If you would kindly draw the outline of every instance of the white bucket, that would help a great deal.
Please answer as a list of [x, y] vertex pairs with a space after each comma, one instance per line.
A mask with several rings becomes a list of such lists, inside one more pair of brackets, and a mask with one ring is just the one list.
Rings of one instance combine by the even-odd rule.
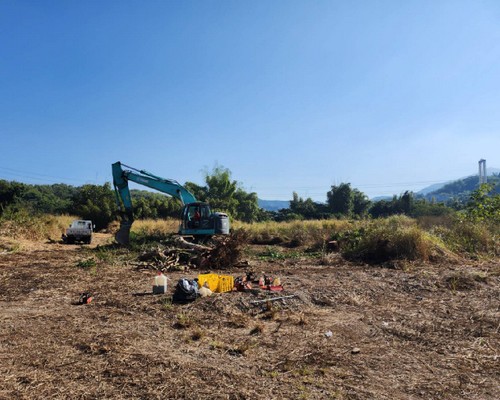
[[163, 273], [159, 272], [157, 276], [155, 276], [153, 284], [153, 294], [163, 294], [167, 293], [167, 278]]

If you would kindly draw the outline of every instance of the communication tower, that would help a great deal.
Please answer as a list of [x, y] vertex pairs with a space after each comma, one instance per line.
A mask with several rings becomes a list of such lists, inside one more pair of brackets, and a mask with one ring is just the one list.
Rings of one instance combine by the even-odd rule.
[[480, 161], [479, 159], [479, 184], [487, 183], [486, 163], [486, 161], [485, 159], [481, 159]]

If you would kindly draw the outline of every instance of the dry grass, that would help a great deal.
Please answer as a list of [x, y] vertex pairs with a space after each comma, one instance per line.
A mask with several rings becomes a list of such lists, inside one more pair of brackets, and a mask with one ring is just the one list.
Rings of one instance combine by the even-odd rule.
[[[1, 303], [0, 320], [0, 372], [2, 379], [0, 398], [53, 399], [129, 398], [134, 399], [335, 399], [496, 399], [499, 385], [498, 366], [500, 302], [498, 297], [500, 264], [491, 262], [462, 265], [415, 265], [411, 272], [368, 267], [361, 264], [340, 263], [332, 268], [307, 261], [291, 266], [249, 260], [262, 270], [281, 276], [285, 291], [279, 294], [262, 291], [224, 293], [185, 305], [170, 304], [168, 296], [134, 296], [150, 290], [152, 274], [145, 274], [126, 264], [103, 260], [94, 271], [75, 267], [75, 262], [91, 250], [45, 243], [41, 250], [8, 254], [0, 258]], [[254, 305], [253, 301], [282, 294], [296, 294], [297, 298]], [[90, 291], [95, 296], [91, 304], [80, 306], [74, 304], [83, 291]], [[174, 272], [168, 274], [173, 282], [187, 273]], [[234, 270], [228, 272], [240, 276], [243, 271]]]
[[432, 229], [436, 227], [444, 227], [451, 228], [454, 222], [454, 218], [450, 215], [446, 215], [444, 216], [422, 216], [417, 218], [418, 225], [422, 228], [426, 230]]
[[132, 228], [132, 232], [140, 234], [155, 235], [163, 235], [174, 234], [178, 232], [179, 228], [179, 220], [175, 219], [161, 220], [148, 219], [146, 220], [137, 220], [133, 222]]
[[237, 223], [233, 224], [243, 229], [248, 233], [249, 241], [255, 244], [276, 245], [290, 247], [304, 247], [322, 252], [325, 266], [331, 262], [325, 255], [327, 248], [326, 243], [331, 240], [336, 240], [341, 252], [350, 259], [356, 259], [375, 263], [398, 259], [429, 261], [437, 261], [445, 258], [456, 259], [458, 255], [472, 257], [495, 256], [500, 254], [500, 242], [498, 233], [485, 224], [460, 221], [452, 217], [424, 217], [417, 220], [401, 215], [371, 220], [339, 220], [276, 222], [266, 222], [250, 224]]
[[61, 239], [61, 235], [65, 232], [65, 230], [76, 217], [67, 215], [58, 216], [48, 215], [33, 216], [26, 212], [22, 211], [17, 213], [7, 220], [4, 219], [0, 220], [0, 235], [9, 237], [15, 239], [22, 239], [34, 241], [47, 240], [56, 241]]
[[371, 221], [364, 232], [359, 237], [357, 242], [351, 244], [345, 253], [346, 256], [351, 259], [357, 259], [372, 263], [379, 263], [398, 259], [428, 261], [432, 258], [436, 258], [445, 251], [443, 249], [444, 244], [436, 238], [418, 226], [416, 220], [403, 216], [394, 216], [384, 219]]
[[432, 228], [430, 232], [436, 237], [440, 238], [447, 246], [450, 250], [463, 255], [467, 255], [477, 256], [482, 254], [496, 256], [500, 254], [500, 237], [492, 231], [488, 225], [480, 223], [474, 223], [466, 221], [460, 221], [456, 220], [450, 227], [444, 226], [437, 226]]
[[[457, 254], [470, 257], [497, 256], [500, 252], [500, 241], [498, 233], [485, 224], [460, 221], [449, 217], [434, 217], [415, 219], [403, 216], [394, 216], [387, 218], [372, 220], [333, 220], [278, 222], [265, 222], [250, 224], [233, 221], [233, 229], [246, 232], [248, 243], [299, 247], [318, 252], [327, 253], [327, 241], [336, 240], [341, 252], [348, 257], [373, 262], [378, 262], [393, 259], [424, 260], [434, 260], [450, 256], [454, 258]], [[48, 241], [58, 241], [70, 222], [77, 217], [72, 216], [30, 215], [26, 212], [20, 212], [7, 219], [0, 219], [0, 236], [8, 237], [12, 240]], [[163, 220], [151, 220], [136, 220], [132, 227], [132, 233], [143, 238], [161, 238], [178, 232], [179, 221], [175, 219]], [[115, 221], [108, 228], [108, 232], [115, 232], [118, 225]], [[325, 264], [331, 262], [325, 258]]]
[[233, 226], [244, 229], [248, 233], [250, 241], [257, 244], [274, 244], [285, 243], [293, 247], [304, 246], [310, 246], [314, 247], [322, 246], [328, 240], [337, 233], [349, 230], [358, 225], [359, 222], [344, 220], [319, 220], [317, 221], [266, 222], [249, 224], [245, 223], [235, 222]]

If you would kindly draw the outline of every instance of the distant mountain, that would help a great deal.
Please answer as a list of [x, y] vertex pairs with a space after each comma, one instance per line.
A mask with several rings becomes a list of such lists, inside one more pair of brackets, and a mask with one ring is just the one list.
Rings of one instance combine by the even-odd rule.
[[[472, 175], [465, 178], [458, 179], [454, 181], [450, 181], [439, 183], [434, 184], [424, 188], [417, 192], [415, 194], [425, 197], [430, 197], [427, 195], [434, 194], [438, 194], [438, 195], [442, 193], [441, 189], [448, 185], [465, 180], [467, 180], [466, 187], [471, 191], [475, 190], [475, 188], [471, 189], [474, 185], [474, 179], [478, 182], [478, 175]], [[495, 178], [492, 176], [500, 173], [500, 169], [496, 168], [487, 168], [487, 176]], [[452, 188], [450, 186], [444, 190], [447, 192]], [[464, 187], [463, 185], [459, 185], [460, 187]]]
[[491, 176], [495, 174], [496, 175], [500, 174], [500, 169], [498, 168], [487, 168], [487, 176]]
[[370, 199], [372, 202], [376, 202], [384, 200], [390, 200], [394, 197], [392, 196], [377, 196], [375, 197], [374, 197]]
[[[478, 175], [473, 175], [468, 177], [454, 181], [446, 183], [436, 190], [432, 191], [429, 191], [423, 195], [426, 199], [441, 202], [445, 202], [452, 199], [461, 200], [465, 200], [469, 197], [470, 193], [479, 188]], [[500, 193], [500, 177], [496, 171], [498, 170], [493, 168], [488, 170], [488, 172], [493, 171], [488, 176], [488, 183], [492, 183], [496, 185], [495, 192]], [[416, 194], [421, 194], [422, 191], [418, 193]]]
[[258, 203], [259, 207], [265, 210], [270, 211], [277, 211], [281, 209], [289, 208], [290, 204], [290, 201], [274, 200], [266, 200], [258, 199]]
[[[453, 198], [458, 199], [468, 198], [469, 194], [478, 188], [478, 175], [471, 175], [471, 176], [453, 181], [438, 183], [426, 187], [415, 193], [418, 197], [441, 202], [445, 202]], [[277, 211], [281, 209], [287, 209], [290, 205], [290, 201], [276, 200], [268, 200], [258, 199], [258, 204], [260, 208], [269, 211]], [[497, 183], [497, 191], [500, 191], [500, 169], [496, 168], [487, 168], [488, 182]], [[384, 200], [391, 200], [394, 196], [377, 196], [370, 199], [374, 202]]]
[[424, 188], [417, 192], [416, 194], [419, 195], [425, 196], [430, 193], [438, 190], [445, 186], [447, 184], [451, 182], [449, 181], [447, 182], [437, 183]]

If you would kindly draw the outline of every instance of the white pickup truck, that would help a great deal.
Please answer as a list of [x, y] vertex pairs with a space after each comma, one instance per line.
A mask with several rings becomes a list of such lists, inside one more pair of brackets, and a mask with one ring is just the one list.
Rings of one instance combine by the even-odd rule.
[[68, 244], [72, 244], [76, 242], [81, 242], [89, 244], [91, 243], [93, 231], [94, 226], [90, 220], [74, 220], [66, 231], [62, 236], [63, 241]]

